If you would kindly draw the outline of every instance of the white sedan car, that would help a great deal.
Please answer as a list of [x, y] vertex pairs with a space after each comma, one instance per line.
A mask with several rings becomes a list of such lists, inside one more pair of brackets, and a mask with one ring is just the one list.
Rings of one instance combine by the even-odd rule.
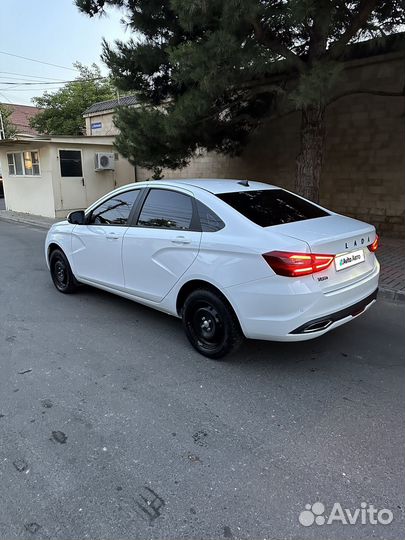
[[335, 213], [274, 185], [236, 180], [191, 180], [153, 181], [126, 185], [104, 196], [84, 211], [71, 212], [67, 220], [53, 225], [47, 236], [45, 250], [47, 263], [55, 286], [61, 293], [71, 293], [81, 284], [88, 284], [182, 318], [186, 334], [192, 345], [205, 356], [218, 359], [236, 348], [244, 337], [280, 341], [295, 341], [315, 338], [357, 317], [376, 301], [380, 265], [374, 255], [379, 243], [374, 226]]

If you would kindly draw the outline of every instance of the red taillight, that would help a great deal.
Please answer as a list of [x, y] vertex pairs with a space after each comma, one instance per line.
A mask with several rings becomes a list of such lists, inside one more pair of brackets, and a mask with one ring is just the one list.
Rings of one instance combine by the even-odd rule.
[[310, 274], [324, 270], [331, 264], [334, 259], [334, 255], [302, 253], [295, 253], [279, 251], [274, 251], [263, 254], [264, 258], [276, 274], [289, 277], [297, 277]]
[[373, 243], [367, 246], [369, 250], [369, 251], [374, 252], [378, 249], [379, 245], [379, 238], [380, 238], [378, 234], [376, 234], [375, 241], [374, 239]]

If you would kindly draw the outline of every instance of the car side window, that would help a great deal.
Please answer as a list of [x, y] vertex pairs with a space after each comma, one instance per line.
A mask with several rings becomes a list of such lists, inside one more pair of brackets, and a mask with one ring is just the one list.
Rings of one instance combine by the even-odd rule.
[[139, 195], [141, 190], [137, 189], [136, 190], [128, 191], [118, 194], [104, 202], [94, 209], [91, 213], [88, 223], [90, 225], [126, 225], [133, 206]]
[[149, 192], [140, 213], [137, 224], [138, 226], [182, 230], [190, 230], [193, 216], [193, 206], [191, 197], [179, 192], [168, 190], [152, 188]]
[[197, 200], [197, 208], [200, 220], [201, 228], [202, 232], [215, 232], [220, 230], [225, 227], [225, 223], [209, 208], [201, 202]]

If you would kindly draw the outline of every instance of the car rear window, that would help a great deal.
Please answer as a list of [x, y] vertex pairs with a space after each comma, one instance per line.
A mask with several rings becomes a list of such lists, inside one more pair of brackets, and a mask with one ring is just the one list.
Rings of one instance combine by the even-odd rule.
[[261, 190], [225, 193], [216, 195], [221, 199], [243, 215], [259, 226], [266, 227], [287, 223], [316, 218], [330, 215], [326, 212], [313, 204], [294, 195], [282, 189], [269, 189], [267, 190]]

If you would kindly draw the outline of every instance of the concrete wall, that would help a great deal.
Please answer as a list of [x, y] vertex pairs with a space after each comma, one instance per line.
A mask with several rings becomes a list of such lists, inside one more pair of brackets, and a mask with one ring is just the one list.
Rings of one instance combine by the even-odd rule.
[[[399, 236], [404, 236], [405, 180], [405, 98], [361, 94], [345, 97], [331, 105], [328, 110], [327, 121], [327, 137], [325, 161], [322, 178], [322, 201], [338, 212], [343, 212], [376, 224], [380, 231]], [[389, 58], [379, 57], [379, 61], [352, 62], [346, 71], [344, 80], [341, 85], [341, 90], [364, 88], [389, 92], [400, 92], [405, 86], [405, 56], [394, 55]]]
[[[381, 232], [404, 237], [405, 139], [405, 97], [389, 97], [366, 94], [357, 94], [342, 98], [328, 106], [326, 117], [326, 149], [321, 184], [321, 203], [335, 211], [350, 215], [374, 223]], [[267, 124], [253, 135], [250, 143], [240, 158], [233, 159], [222, 156], [204, 154], [191, 162], [189, 166], [180, 171], [164, 170], [165, 178], [209, 177], [230, 178], [248, 178], [273, 183], [294, 190], [295, 163], [299, 150], [300, 113], [292, 113]], [[338, 93], [360, 89], [400, 93], [405, 83], [405, 54], [397, 53], [348, 62], [337, 90]], [[151, 177], [151, 172], [139, 167], [137, 171], [138, 181]]]
[[[6, 208], [13, 211], [27, 213], [49, 217], [55, 217], [55, 212], [53, 196], [52, 177], [52, 168], [51, 151], [49, 146], [41, 146], [35, 143], [31, 146], [24, 144], [16, 144], [16, 145], [4, 147], [0, 149], [0, 158], [3, 174], [3, 182]], [[40, 163], [40, 176], [9, 176], [8, 172], [7, 153], [27, 151], [25, 150], [38, 150]]]

